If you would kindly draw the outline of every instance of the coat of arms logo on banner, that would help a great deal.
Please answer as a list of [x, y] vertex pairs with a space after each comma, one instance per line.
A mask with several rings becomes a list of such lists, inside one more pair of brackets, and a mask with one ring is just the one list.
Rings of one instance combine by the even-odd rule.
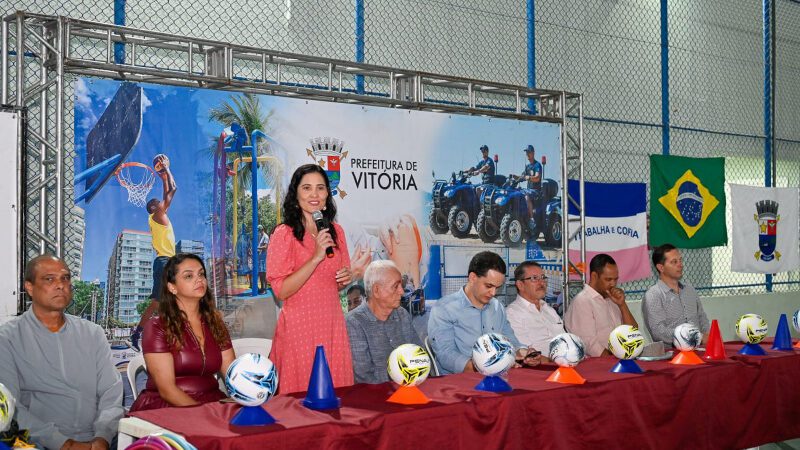
[[713, 210], [718, 206], [719, 202], [693, 173], [688, 169], [675, 183], [659, 201], [674, 218], [690, 239], [702, 227]]
[[731, 269], [736, 272], [759, 273], [775, 273], [796, 270], [800, 265], [800, 248], [797, 244], [800, 233], [798, 225], [798, 212], [800, 208], [800, 191], [795, 188], [758, 187], [730, 184], [732, 209], [733, 239]]
[[333, 196], [338, 195], [343, 199], [346, 197], [347, 193], [339, 187], [341, 179], [341, 163], [342, 159], [346, 158], [348, 153], [344, 148], [344, 142], [336, 138], [324, 137], [319, 137], [311, 140], [311, 148], [306, 150], [308, 155], [321, 167], [325, 170], [330, 182], [331, 192]]
[[770, 261], [776, 257], [779, 261], [781, 257], [781, 252], [776, 251], [777, 233], [777, 225], [780, 220], [778, 213], [779, 204], [775, 201], [767, 200], [763, 200], [755, 203], [757, 214], [754, 214], [754, 218], [758, 225], [758, 242], [759, 250], [754, 253], [755, 259], [765, 261]]

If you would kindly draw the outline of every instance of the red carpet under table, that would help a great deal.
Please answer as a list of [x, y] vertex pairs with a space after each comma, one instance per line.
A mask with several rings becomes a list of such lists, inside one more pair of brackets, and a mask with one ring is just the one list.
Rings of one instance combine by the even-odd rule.
[[502, 395], [473, 390], [482, 377], [474, 373], [427, 379], [420, 389], [433, 401], [427, 405], [405, 406], [385, 402], [395, 388], [390, 384], [353, 386], [336, 390], [344, 405], [338, 411], [324, 412], [309, 410], [301, 405], [302, 394], [275, 397], [264, 406], [279, 422], [265, 427], [232, 427], [228, 422], [240, 407], [236, 404], [218, 403], [186, 408], [171, 408], [133, 413], [137, 417], [181, 434], [201, 449], [353, 449], [400, 448], [468, 449], [591, 448], [693, 448], [743, 448], [800, 437], [800, 352], [768, 351], [767, 357], [737, 355], [740, 344], [725, 344], [730, 359], [697, 366], [674, 366], [665, 361], [638, 363], [647, 372], [639, 375], [609, 373], [617, 360], [610, 357], [587, 359], [576, 368], [588, 382], [577, 386], [545, 382], [555, 366], [513, 369], [508, 379], [515, 390]]

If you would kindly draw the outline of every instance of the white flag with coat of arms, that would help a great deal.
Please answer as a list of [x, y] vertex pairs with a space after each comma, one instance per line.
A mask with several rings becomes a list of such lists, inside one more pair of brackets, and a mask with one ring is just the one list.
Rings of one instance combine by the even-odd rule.
[[733, 239], [731, 270], [736, 272], [757, 273], [767, 274], [794, 270], [800, 267], [800, 248], [798, 244], [799, 226], [798, 213], [800, 197], [798, 188], [757, 187], [731, 184], [730, 189], [732, 209]]

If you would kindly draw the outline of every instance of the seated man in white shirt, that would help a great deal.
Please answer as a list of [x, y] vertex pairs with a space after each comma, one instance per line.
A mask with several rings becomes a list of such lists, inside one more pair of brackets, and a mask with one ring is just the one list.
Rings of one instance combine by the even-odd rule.
[[506, 315], [516, 336], [522, 344], [547, 354], [549, 341], [557, 335], [565, 332], [562, 320], [554, 309], [547, 304], [544, 299], [547, 291], [547, 277], [539, 264], [533, 261], [525, 261], [517, 266], [514, 272], [515, 283], [518, 293], [515, 301], [506, 307]]

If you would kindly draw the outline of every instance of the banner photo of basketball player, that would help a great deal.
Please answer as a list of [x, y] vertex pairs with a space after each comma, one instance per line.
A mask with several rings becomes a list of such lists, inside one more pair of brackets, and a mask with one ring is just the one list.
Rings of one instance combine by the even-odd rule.
[[[434, 300], [456, 289], [446, 282], [447, 275], [464, 263], [445, 256], [492, 249], [509, 261], [509, 275], [516, 264], [531, 258], [560, 267], [561, 223], [560, 133], [557, 124], [403, 110], [196, 89], [79, 78], [75, 86], [75, 207], [83, 211], [85, 226], [81, 279], [105, 281], [110, 315], [125, 323], [138, 322], [141, 306], [151, 295], [160, 260], [177, 252], [201, 253], [221, 308], [248, 296], [254, 283], [265, 298], [271, 293], [254, 274], [261, 272], [270, 232], [280, 221], [279, 206], [293, 171], [302, 164], [317, 163], [327, 171], [338, 210], [337, 220], [344, 228], [356, 278], [375, 259], [391, 259], [401, 268], [408, 293]], [[258, 170], [255, 193], [252, 188], [251, 152], [230, 153], [239, 126], [248, 138], [257, 129], [265, 135], [256, 142]], [[252, 224], [252, 198], [257, 196], [259, 224]]]

